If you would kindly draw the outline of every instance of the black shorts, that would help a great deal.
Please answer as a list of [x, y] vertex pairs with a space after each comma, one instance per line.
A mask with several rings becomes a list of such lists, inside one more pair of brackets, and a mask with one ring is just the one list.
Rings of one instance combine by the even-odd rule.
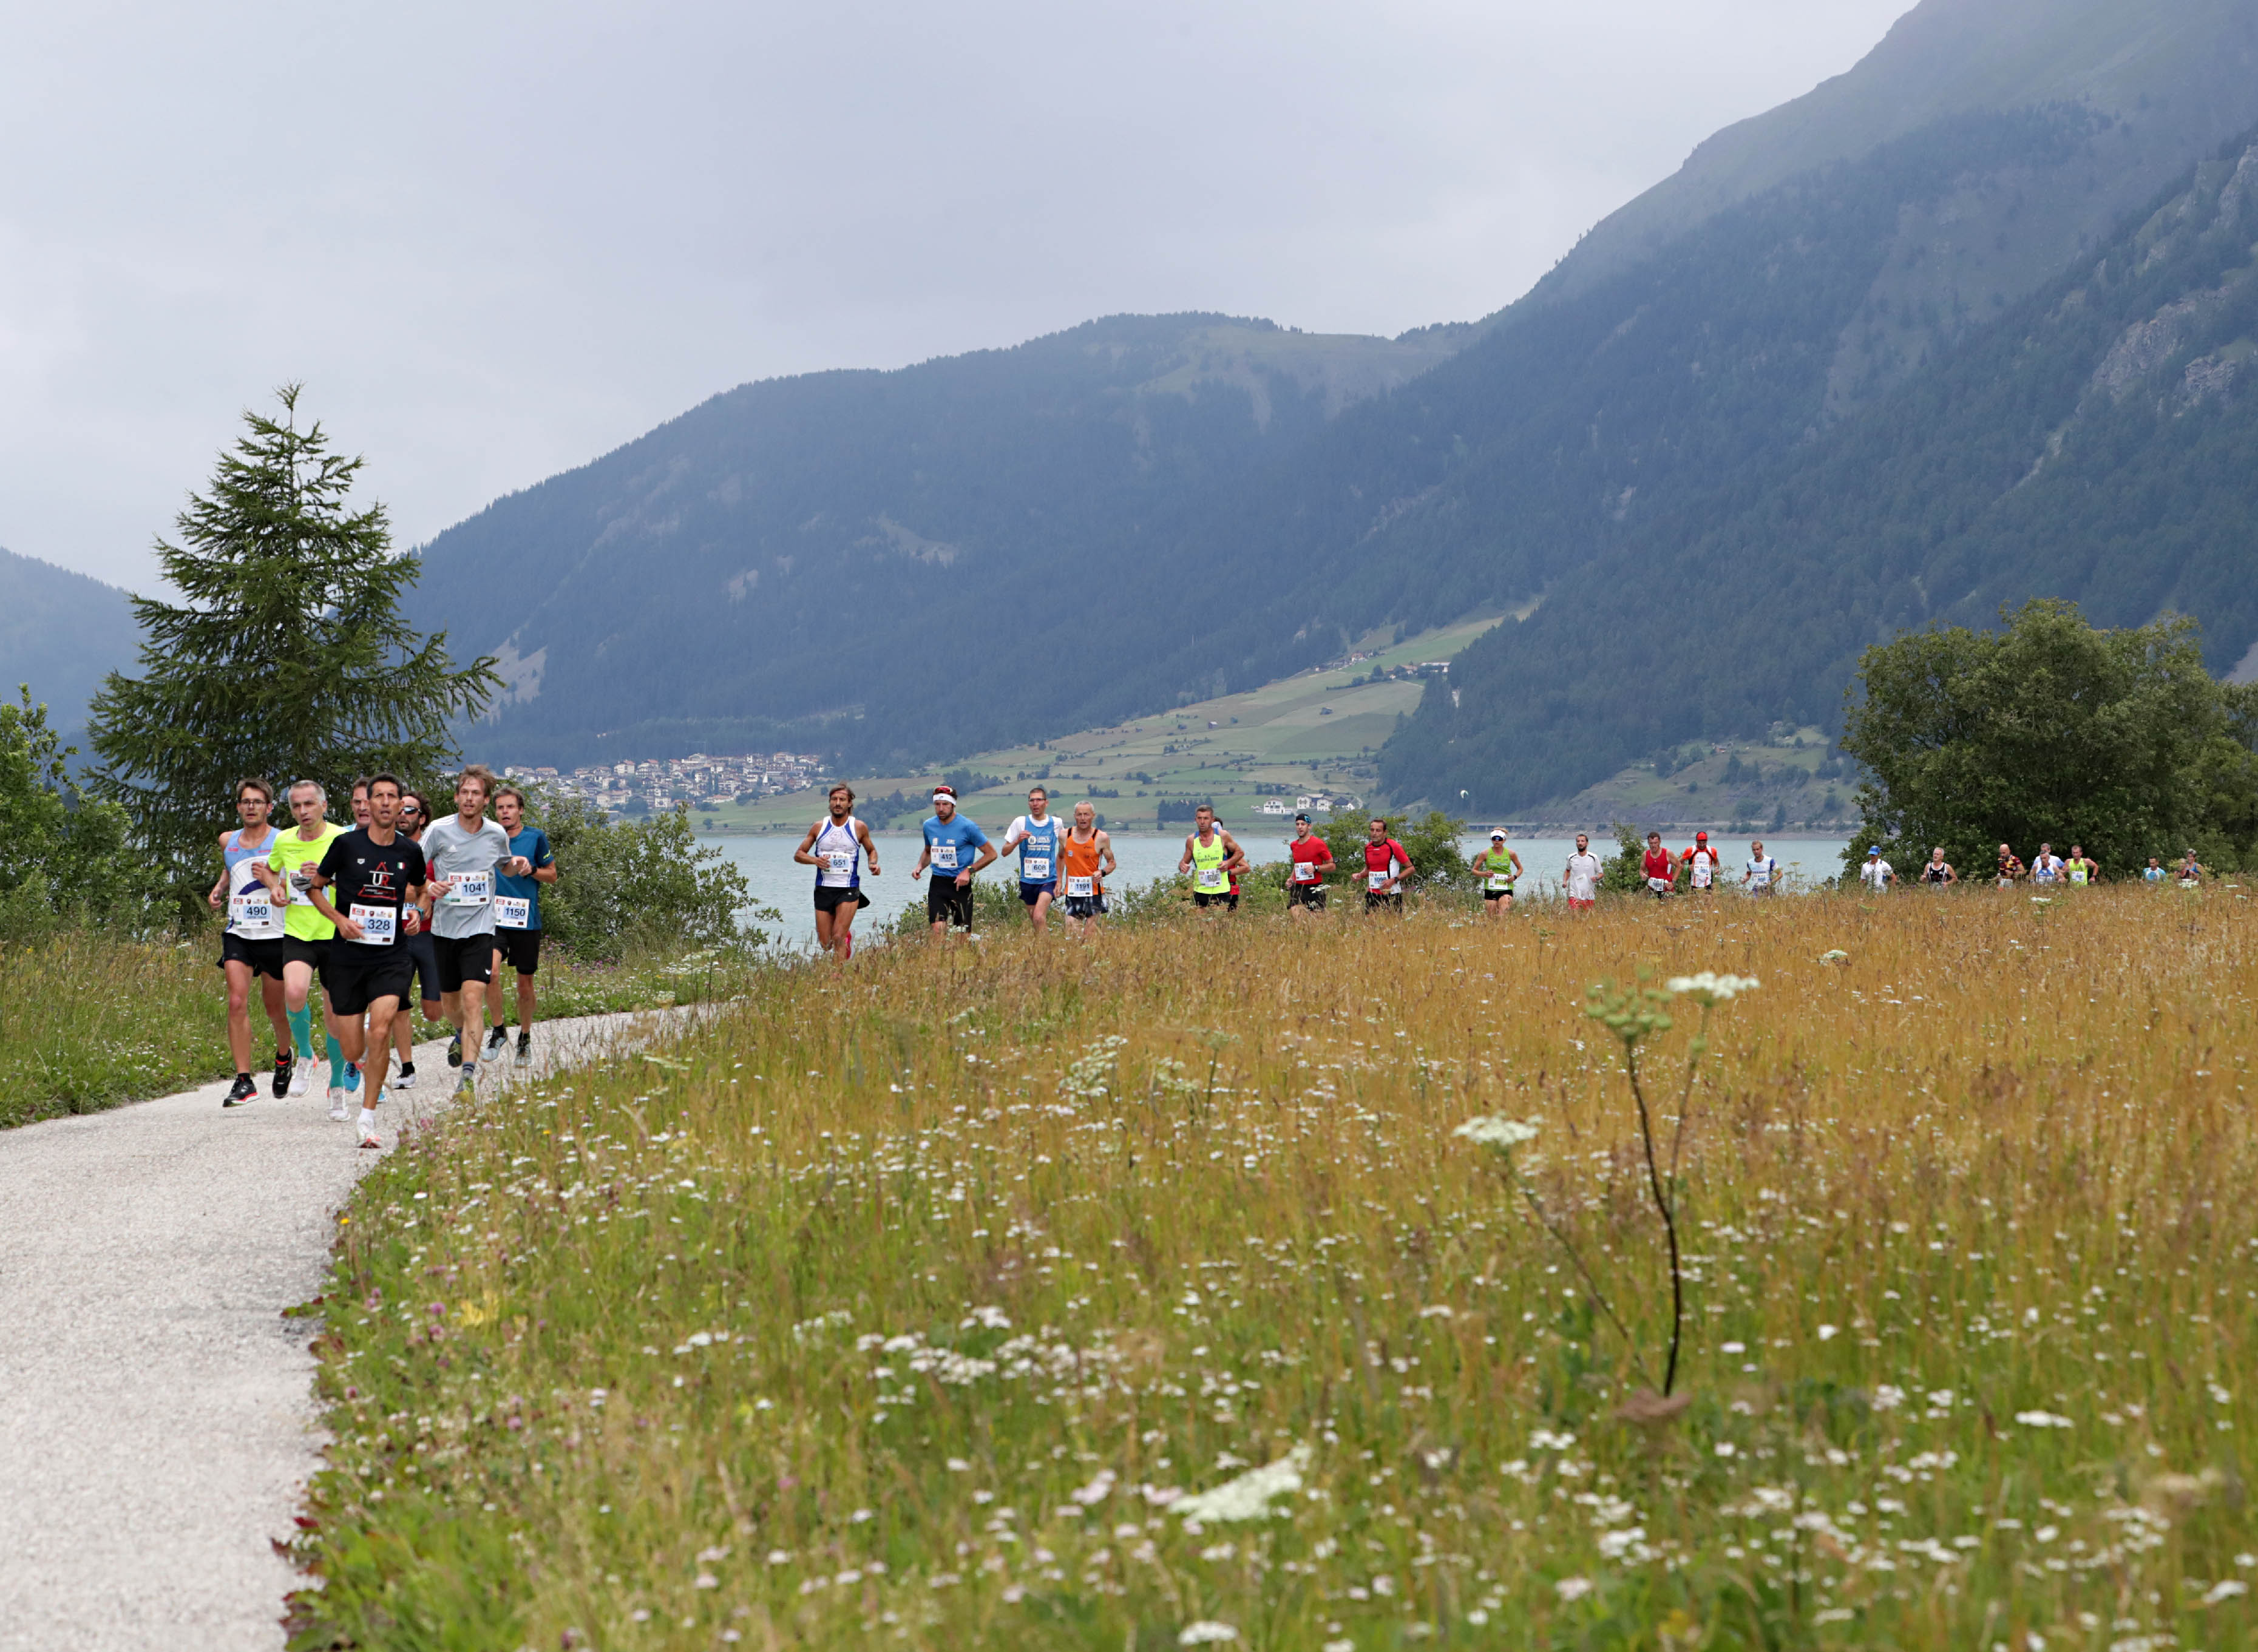
[[334, 946], [323, 972], [326, 1006], [331, 1015], [350, 1018], [360, 1017], [377, 1001], [387, 997], [403, 1002], [408, 997], [414, 981], [414, 964], [402, 947], [367, 947], [359, 943], [340, 940]]
[[[814, 889], [814, 910], [820, 912], [830, 912], [851, 902], [856, 911], [870, 904], [869, 897], [858, 888], [818, 886]], [[530, 931], [521, 932], [538, 933]]]
[[1482, 892], [1486, 904], [1494, 904], [1501, 900], [1512, 898], [1515, 891], [1510, 886], [1501, 890], [1490, 890], [1485, 889]]
[[1065, 898], [1062, 909], [1069, 918], [1077, 920], [1087, 920], [1105, 916], [1108, 910], [1104, 896], [1070, 897]]
[[1365, 894], [1365, 904], [1367, 911], [1385, 908], [1400, 912], [1403, 910], [1403, 895], [1400, 892], [1383, 892], [1367, 890]]
[[959, 888], [952, 876], [937, 876], [929, 880], [927, 901], [928, 918], [930, 922], [943, 922], [969, 930], [973, 926], [973, 890], [969, 884]]
[[286, 961], [285, 938], [246, 939], [229, 931], [224, 932], [222, 951], [218, 963], [223, 969], [231, 962], [245, 963], [255, 975], [281, 981]]
[[1289, 908], [1300, 907], [1313, 911], [1324, 911], [1326, 904], [1327, 889], [1321, 883], [1289, 883], [1287, 890]]
[[1235, 911], [1239, 903], [1239, 891], [1232, 890], [1223, 893], [1213, 893], [1195, 891], [1193, 897], [1196, 906], [1204, 909], [1218, 904], [1225, 905], [1228, 910]]
[[330, 937], [311, 941], [294, 935], [286, 935], [282, 941], [284, 963], [304, 963], [309, 965], [317, 977], [323, 975], [330, 956]]
[[420, 986], [423, 1001], [436, 1003], [442, 995], [438, 961], [430, 932], [419, 929], [416, 933], [401, 937], [401, 946], [412, 961], [415, 978]]
[[1056, 882], [1032, 883], [1022, 880], [1019, 884], [1019, 897], [1025, 906], [1033, 907], [1043, 895], [1048, 894], [1056, 897], [1057, 886]]
[[523, 976], [537, 974], [543, 932], [538, 927], [524, 928], [498, 927], [493, 937], [498, 955], [496, 973], [504, 963]]
[[438, 979], [442, 993], [459, 992], [466, 982], [488, 983], [492, 979], [496, 943], [494, 932], [490, 931], [458, 938], [434, 934], [430, 937], [437, 956]]

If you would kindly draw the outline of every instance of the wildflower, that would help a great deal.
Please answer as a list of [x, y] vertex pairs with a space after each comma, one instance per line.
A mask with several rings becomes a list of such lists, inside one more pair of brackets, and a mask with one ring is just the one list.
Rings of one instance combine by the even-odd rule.
[[1186, 1626], [1178, 1637], [1180, 1646], [1189, 1646], [1234, 1641], [1239, 1638], [1238, 1632], [1232, 1625], [1212, 1620], [1199, 1620]]
[[1208, 1492], [1180, 1498], [1172, 1504], [1172, 1511], [1187, 1521], [1207, 1522], [1236, 1521], [1262, 1518], [1268, 1514], [1269, 1499], [1299, 1491], [1303, 1485], [1302, 1475], [1314, 1456], [1309, 1445], [1296, 1445], [1285, 1457], [1252, 1471]]
[[2229, 1579], [2214, 1584], [2201, 1598], [2201, 1604], [2206, 1607], [2217, 1605], [2226, 1599], [2247, 1595], [2249, 1586], [2239, 1580]]
[[1536, 1124], [1520, 1122], [1502, 1114], [1468, 1119], [1452, 1132], [1480, 1145], [1491, 1147], [1500, 1152], [1509, 1152], [1515, 1146], [1537, 1138], [1540, 1132]]
[[1821, 955], [1818, 961], [1823, 964], [1832, 964], [1847, 965], [1850, 955], [1846, 951], [1837, 948], [1829, 950]]
[[1673, 995], [1691, 996], [1698, 1002], [1708, 1004], [1729, 1001], [1742, 993], [1756, 990], [1760, 985], [1759, 980], [1754, 976], [1720, 975], [1709, 970], [1694, 975], [1670, 978], [1665, 984], [1666, 990]]
[[1559, 1580], [1555, 1585], [1556, 1593], [1563, 1603], [1572, 1603], [1591, 1593], [1593, 1584], [1583, 1577], [1572, 1577]]
[[1818, 1338], [1822, 1342], [1828, 1341], [1839, 1334], [1839, 1328], [1831, 1324], [1821, 1324], [1817, 1329]]
[[2070, 1419], [2041, 1410], [2032, 1410], [2016, 1413], [2014, 1420], [2019, 1425], [2034, 1428], [2050, 1428], [2069, 1429], [2074, 1426]]

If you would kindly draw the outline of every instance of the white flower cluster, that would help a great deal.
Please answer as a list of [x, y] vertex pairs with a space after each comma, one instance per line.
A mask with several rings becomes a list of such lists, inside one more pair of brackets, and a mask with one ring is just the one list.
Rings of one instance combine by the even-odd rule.
[[1698, 975], [1670, 978], [1665, 983], [1666, 989], [1673, 995], [1692, 996], [1703, 1003], [1728, 1002], [1740, 994], [1757, 990], [1761, 983], [1757, 977], [1719, 974], [1704, 970]]
[[1453, 1133], [1475, 1144], [1504, 1152], [1537, 1138], [1540, 1132], [1537, 1124], [1518, 1121], [1503, 1115], [1473, 1117], [1457, 1127]]
[[1298, 1444], [1284, 1457], [1252, 1471], [1209, 1491], [1180, 1498], [1171, 1504], [1171, 1512], [1188, 1521], [1208, 1523], [1250, 1521], [1267, 1516], [1269, 1500], [1301, 1490], [1303, 1473], [1313, 1457], [1311, 1447]]

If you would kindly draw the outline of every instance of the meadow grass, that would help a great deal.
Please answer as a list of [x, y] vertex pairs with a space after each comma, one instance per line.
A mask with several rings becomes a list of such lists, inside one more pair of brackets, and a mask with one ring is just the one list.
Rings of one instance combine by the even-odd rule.
[[[217, 939], [202, 933], [188, 940], [137, 938], [91, 927], [66, 926], [48, 936], [0, 948], [0, 1129], [153, 1097], [230, 1075], [233, 1067], [226, 1041], [224, 981], [216, 964]], [[741, 991], [753, 969], [746, 961], [714, 955], [604, 966], [579, 965], [550, 954], [540, 972], [541, 1016], [556, 1017], [650, 1008], [728, 996]], [[252, 1051], [262, 1078], [273, 1049], [273, 1030], [254, 997], [252, 1010]], [[315, 1047], [323, 1046], [316, 1017]]]
[[[384, 1162], [342, 1216], [316, 1379], [334, 1443], [305, 1503], [298, 1647], [1312, 1647], [2213, 1648], [2249, 1643], [2256, 1547], [2245, 1505], [2258, 1228], [2248, 1069], [2258, 958], [2237, 896], [2117, 890], [2036, 904], [2017, 893], [1608, 906], [1596, 914], [1157, 921], [1098, 939], [898, 945], [761, 975], [742, 999], [664, 1049], [458, 1108]], [[1662, 1237], [1615, 1041], [1585, 1012], [1589, 985], [1710, 968], [1763, 982], [1711, 1015], [1673, 1183], [1687, 1248], [1687, 1345], [1674, 1403], [1655, 1400], [1671, 1315]], [[1683, 998], [1641, 1059], [1666, 1144], [1699, 1019]], [[1495, 1114], [1535, 1124], [1511, 1160], [1452, 1132]]]

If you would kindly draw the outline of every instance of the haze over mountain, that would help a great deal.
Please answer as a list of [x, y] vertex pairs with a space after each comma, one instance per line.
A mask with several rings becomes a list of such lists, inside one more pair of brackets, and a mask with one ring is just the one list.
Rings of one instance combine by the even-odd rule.
[[[1321, 659], [1376, 623], [1424, 625], [1542, 597], [1535, 616], [1476, 645], [1386, 759], [1395, 796], [1474, 794], [1496, 811], [1573, 789], [1676, 729], [1718, 734], [1833, 704], [1854, 649], [1903, 623], [2088, 565], [2097, 592], [2125, 556], [2157, 557], [2152, 531], [2178, 503], [2064, 434], [2057, 474], [2088, 475], [2099, 501], [2050, 518], [2047, 566], [2023, 576], [1980, 523], [1979, 481], [1955, 472], [1958, 585], [1836, 546], [1948, 533], [1891, 476], [1913, 405], [1951, 412], [1999, 382], [2008, 329], [2077, 385], [2093, 372], [2087, 333], [2036, 325], [2019, 305], [2078, 265], [2197, 161], [2258, 120], [2258, 7], [2206, 0], [1927, 0], [1850, 74], [1704, 144], [1680, 174], [1601, 224], [1533, 294], [1475, 328], [1432, 329], [1396, 340], [1325, 339], [1213, 316], [1110, 319], [1027, 344], [884, 374], [817, 374], [734, 390], [593, 464], [502, 500], [430, 545], [418, 617], [503, 653], [520, 690], [481, 744], [547, 759], [789, 741], [890, 767], [1040, 736], [1272, 677]], [[1745, 512], [1824, 466], [1829, 490], [1865, 504], [1815, 548]], [[2231, 664], [2251, 638], [2216, 578], [2175, 575], [2141, 585], [2194, 603]], [[2207, 507], [2173, 543], [2176, 571], [2229, 556], [2233, 464]], [[1713, 592], [1686, 590], [1693, 543], [1731, 544], [1738, 562], [1697, 564], [1721, 589], [1733, 649], [1721, 651]], [[2209, 430], [2237, 404], [2226, 394], [2191, 401], [2174, 430]], [[1756, 561], [1816, 558], [1786, 590]], [[2205, 256], [2179, 250], [2169, 280], [2197, 280]], [[1935, 600], [1902, 599], [1917, 573]]]
[[34, 702], [49, 705], [51, 724], [69, 740], [83, 728], [88, 701], [107, 671], [129, 666], [136, 656], [139, 635], [125, 592], [88, 577], [0, 549], [0, 694], [14, 703], [22, 685], [28, 685]]

